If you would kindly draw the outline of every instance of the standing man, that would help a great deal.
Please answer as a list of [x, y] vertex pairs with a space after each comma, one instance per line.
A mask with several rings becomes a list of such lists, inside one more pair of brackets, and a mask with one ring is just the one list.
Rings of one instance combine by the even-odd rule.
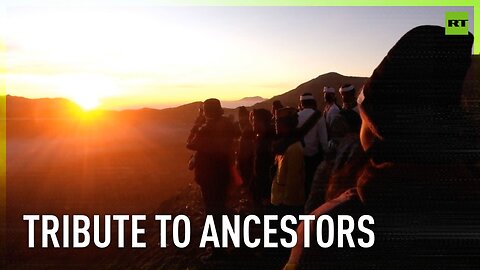
[[359, 111], [357, 104], [356, 95], [356, 91], [355, 87], [351, 84], [345, 84], [340, 87], [339, 91], [341, 95], [342, 99], [342, 109], [345, 110], [354, 110], [358, 115]]
[[272, 182], [271, 169], [274, 163], [274, 156], [272, 150], [272, 144], [275, 137], [275, 131], [272, 122], [272, 115], [267, 109], [255, 109], [253, 112], [252, 123], [253, 121], [253, 130], [255, 135], [254, 150], [253, 180], [249, 187], [252, 194], [255, 210], [264, 213], [265, 207], [269, 205], [270, 199]]
[[330, 131], [333, 122], [334, 120], [338, 115], [340, 111], [340, 110], [336, 102], [335, 88], [326, 86], [323, 90], [324, 96], [325, 105], [324, 110], [324, 116], [328, 131], [329, 129]]
[[314, 97], [311, 93], [306, 93], [300, 96], [300, 110], [298, 113], [298, 126], [299, 136], [304, 149], [305, 171], [305, 188], [306, 196], [309, 195], [312, 182], [317, 167], [323, 159], [323, 155], [327, 147], [328, 140], [327, 131], [325, 120], [317, 108], [317, 103]]
[[339, 91], [341, 95], [342, 99], [342, 108], [340, 112], [344, 122], [345, 129], [342, 133], [347, 134], [352, 132], [356, 133], [360, 129], [361, 123], [361, 119], [359, 114], [359, 110], [356, 98], [356, 91], [355, 87], [351, 84], [345, 84], [340, 87]]
[[341, 123], [340, 110], [336, 102], [336, 92], [335, 88], [326, 86], [323, 91], [325, 104], [324, 111], [324, 117], [327, 131], [328, 139], [328, 144], [325, 155], [325, 159], [334, 159], [335, 157], [336, 148], [342, 135], [341, 133], [342, 127]]
[[278, 110], [275, 116], [275, 120], [276, 130], [278, 137], [277, 141], [273, 144], [273, 150], [275, 157], [276, 172], [273, 178], [271, 196], [271, 203], [279, 215], [297, 215], [303, 213], [303, 208], [305, 201], [304, 178], [305, 180], [304, 155], [303, 148], [296, 134], [296, 128], [298, 124], [298, 118], [296, 109], [288, 107]]
[[238, 124], [240, 132], [240, 136], [238, 142], [238, 147], [236, 150], [236, 166], [244, 184], [247, 186], [251, 185], [253, 174], [253, 169], [254, 147], [254, 134], [252, 125], [250, 122], [250, 114], [248, 110], [243, 106], [239, 107], [238, 116], [239, 120]]
[[[223, 111], [220, 101], [214, 98], [205, 100], [203, 107], [204, 115], [206, 120], [204, 125], [199, 128], [194, 137], [187, 145], [188, 149], [196, 151], [195, 168], [195, 180], [200, 186], [203, 198], [206, 214], [214, 217], [216, 227], [217, 231], [221, 231], [221, 216], [227, 212], [226, 205], [227, 190], [231, 176], [231, 172], [233, 153], [234, 127], [232, 121], [223, 116]], [[214, 248], [211, 255], [218, 254]]]

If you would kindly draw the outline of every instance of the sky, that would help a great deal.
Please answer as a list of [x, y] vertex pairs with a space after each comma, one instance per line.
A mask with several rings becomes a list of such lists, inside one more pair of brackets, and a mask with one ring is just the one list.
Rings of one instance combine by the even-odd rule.
[[446, 7], [198, 7], [135, 5], [130, 6], [100, 5], [77, 6], [73, 5], [40, 6], [27, 3], [11, 5], [1, 12], [0, 41], [5, 45], [6, 69], [7, 94], [32, 98], [53, 97], [69, 98], [86, 108], [116, 109], [146, 107], [163, 108], [214, 97], [224, 100], [235, 100], [251, 96], [271, 97], [287, 91], [308, 80], [332, 71], [351, 76], [369, 76], [389, 50], [402, 35], [413, 27], [424, 24], [444, 25], [445, 11], [468, 11], [470, 15], [470, 31], [473, 31], [473, 9]]

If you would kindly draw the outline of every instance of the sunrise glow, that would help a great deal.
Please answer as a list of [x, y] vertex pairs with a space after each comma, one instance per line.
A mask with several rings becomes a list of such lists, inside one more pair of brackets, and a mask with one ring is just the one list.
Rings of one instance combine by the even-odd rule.
[[[225, 100], [235, 100], [251, 96], [271, 97], [286, 92], [311, 79], [331, 71], [352, 76], [368, 76], [401, 34], [419, 24], [444, 24], [444, 9], [427, 13], [421, 7], [399, 13], [399, 8], [378, 8], [274, 7], [124, 7], [108, 7], [70, 6], [49, 7], [22, 5], [5, 9], [5, 27], [0, 29], [0, 39], [6, 43], [7, 69], [6, 77], [8, 94], [31, 98], [62, 97], [70, 99], [86, 110], [153, 107], [158, 108], [174, 106], [215, 97]], [[390, 19], [388, 27], [375, 22], [382, 19], [371, 14], [382, 14]]]
[[121, 91], [119, 87], [116, 86], [115, 81], [111, 78], [103, 76], [87, 75], [83, 75], [73, 75], [65, 76], [58, 80], [58, 91], [65, 97], [70, 99], [78, 104], [85, 110], [91, 110], [100, 106], [102, 98], [110, 96], [117, 96], [121, 95]]

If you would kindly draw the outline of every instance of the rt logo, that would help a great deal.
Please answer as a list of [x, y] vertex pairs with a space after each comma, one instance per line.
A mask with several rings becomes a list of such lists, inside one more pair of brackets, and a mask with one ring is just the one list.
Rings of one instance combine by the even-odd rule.
[[448, 35], [468, 35], [468, 12], [446, 12], [445, 17], [445, 34]]

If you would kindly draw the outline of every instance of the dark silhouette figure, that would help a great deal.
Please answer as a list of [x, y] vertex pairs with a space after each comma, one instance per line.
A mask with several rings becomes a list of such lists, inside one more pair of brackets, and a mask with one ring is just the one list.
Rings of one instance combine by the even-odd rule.
[[196, 151], [195, 158], [195, 180], [200, 186], [205, 206], [205, 210], [206, 214], [214, 216], [216, 228], [221, 232], [221, 215], [227, 214], [226, 203], [226, 196], [231, 177], [231, 170], [233, 165], [232, 154], [233, 150], [234, 128], [232, 121], [223, 116], [223, 111], [219, 99], [207, 99], [203, 105], [204, 115], [206, 120], [205, 124], [200, 127], [193, 138], [187, 145], [188, 149]]
[[300, 110], [298, 113], [299, 124], [298, 125], [298, 135], [301, 140], [304, 149], [305, 173], [305, 193], [307, 197], [310, 193], [310, 190], [316, 169], [322, 160], [325, 151], [327, 147], [327, 130], [326, 125], [321, 113], [317, 108], [317, 103], [314, 97], [311, 93], [306, 93], [300, 96]]
[[335, 88], [326, 86], [323, 90], [324, 96], [324, 100], [325, 104], [323, 114], [327, 132], [327, 145], [324, 156], [325, 159], [331, 159], [335, 158], [336, 150], [340, 140], [344, 134], [344, 122], [340, 115], [340, 109], [336, 101], [336, 92]]
[[[198, 114], [193, 126], [190, 132], [189, 136], [187, 140], [187, 144], [190, 144], [191, 142], [195, 137], [202, 125], [204, 125], [206, 120], [205, 117], [203, 110], [203, 102], [198, 110]], [[189, 165], [189, 170], [193, 170], [195, 167], [195, 161], [196, 157], [194, 153], [190, 158], [189, 162], [188, 167]]]
[[305, 212], [309, 213], [325, 202], [335, 198], [348, 189], [354, 187], [361, 171], [366, 162], [366, 158], [359, 139], [359, 133], [361, 125], [361, 120], [355, 96], [355, 89], [353, 85], [349, 84], [344, 84], [339, 90], [342, 97], [342, 107], [338, 116], [335, 121], [338, 137], [338, 143], [335, 148], [335, 155], [321, 163], [318, 167], [315, 173], [311, 189], [305, 207]]
[[[358, 248], [353, 249], [321, 248], [301, 249], [302, 241], [293, 249], [289, 262], [289, 267], [304, 269], [315, 269], [332, 266], [343, 269], [478, 269], [480, 218], [478, 214], [480, 207], [480, 177], [478, 166], [480, 155], [477, 132], [464, 112], [461, 104], [462, 84], [471, 61], [473, 38], [471, 34], [463, 36], [447, 36], [443, 27], [433, 26], [420, 26], [411, 30], [396, 43], [370, 77], [358, 99], [362, 121], [360, 140], [369, 160], [357, 181], [356, 187], [314, 210], [315, 215], [350, 215], [355, 219], [364, 214], [371, 214], [375, 219], [375, 225], [371, 227], [375, 234], [375, 245], [369, 249]], [[364, 234], [354, 230], [354, 238], [364, 238]], [[299, 239], [303, 239], [303, 232], [299, 231]]]
[[356, 90], [354, 86], [350, 84], [344, 84], [339, 90], [340, 94], [342, 98], [342, 107], [340, 111], [340, 115], [343, 121], [343, 130], [339, 132], [346, 134], [353, 132], [357, 134], [360, 129], [361, 123], [361, 119], [359, 113], [359, 109], [356, 98]]
[[[296, 108], [286, 107], [277, 111], [275, 117], [275, 122], [277, 137], [273, 145], [273, 152], [275, 156], [275, 162], [271, 192], [271, 205], [268, 210], [269, 214], [277, 215], [280, 219], [286, 215], [292, 215], [297, 216], [303, 213], [303, 208], [305, 200], [305, 178], [304, 155], [303, 148], [297, 134], [296, 128], [298, 124], [298, 117]], [[272, 252], [270, 257], [284, 261], [288, 258], [289, 249], [281, 247]], [[288, 237], [280, 228], [280, 221], [274, 225], [279, 232], [275, 237], [275, 241], [279, 242], [281, 238]], [[293, 224], [289, 226], [293, 231], [297, 226]]]
[[253, 176], [254, 145], [254, 134], [252, 125], [250, 121], [250, 112], [243, 106], [239, 108], [238, 115], [239, 120], [238, 124], [240, 133], [240, 136], [238, 142], [238, 147], [236, 155], [236, 166], [244, 184], [248, 186], [251, 184]]
[[255, 109], [253, 112], [253, 128], [255, 136], [255, 141], [254, 145], [255, 149], [254, 154], [254, 170], [253, 181], [249, 187], [253, 197], [255, 208], [258, 210], [263, 210], [269, 203], [270, 198], [272, 181], [271, 170], [274, 163], [274, 157], [272, 149], [272, 144], [275, 137], [275, 132], [271, 121], [272, 117], [271, 113], [265, 109]]
[[351, 84], [346, 83], [342, 85], [339, 90], [342, 100], [342, 109], [349, 110], [347, 109], [352, 109], [357, 111], [358, 114], [358, 112], [356, 96], [356, 91], [355, 87]]
[[305, 179], [304, 156], [303, 148], [296, 133], [296, 128], [298, 121], [297, 110], [289, 107], [278, 110], [275, 116], [276, 131], [279, 138], [274, 142], [273, 149], [275, 156], [276, 171], [273, 178], [271, 200], [272, 205], [282, 214], [295, 214], [302, 213], [305, 200]]
[[358, 178], [366, 165], [367, 159], [360, 142], [359, 134], [361, 121], [353, 117], [345, 117], [346, 126], [351, 127], [346, 135], [341, 140], [337, 148], [335, 159], [328, 159], [323, 161], [318, 167], [315, 173], [310, 194], [307, 198], [305, 206], [305, 213], [310, 213], [325, 202], [334, 199], [347, 190], [354, 187]]

